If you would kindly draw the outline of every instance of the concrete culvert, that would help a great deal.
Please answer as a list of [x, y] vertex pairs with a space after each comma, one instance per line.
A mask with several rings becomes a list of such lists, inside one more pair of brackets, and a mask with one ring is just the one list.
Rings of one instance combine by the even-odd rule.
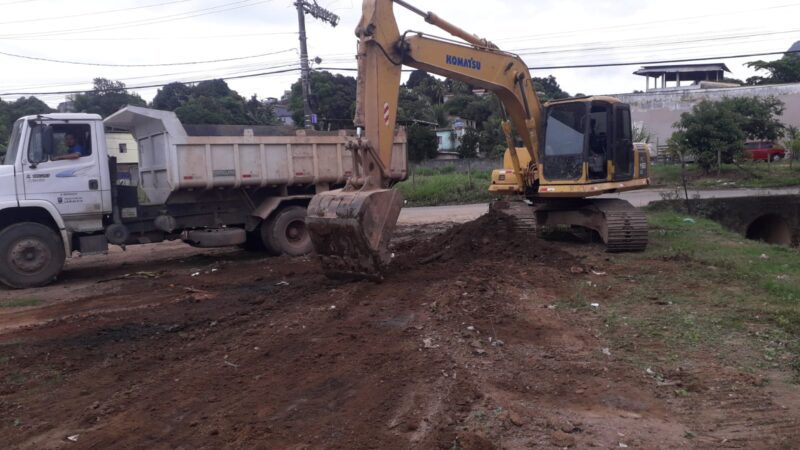
[[772, 244], [790, 246], [792, 243], [792, 232], [786, 220], [779, 215], [775, 214], [768, 214], [760, 217], [753, 221], [748, 227], [746, 233], [746, 238], [753, 240], [763, 241]]

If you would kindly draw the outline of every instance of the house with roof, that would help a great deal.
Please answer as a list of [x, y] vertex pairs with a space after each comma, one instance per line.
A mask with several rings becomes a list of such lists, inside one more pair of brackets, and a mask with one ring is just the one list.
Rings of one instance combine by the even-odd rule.
[[451, 118], [450, 127], [440, 128], [436, 129], [436, 133], [438, 142], [438, 154], [436, 159], [444, 160], [459, 159], [458, 150], [460, 146], [461, 139], [468, 130], [477, 128], [474, 121], [465, 119], [458, 117]]

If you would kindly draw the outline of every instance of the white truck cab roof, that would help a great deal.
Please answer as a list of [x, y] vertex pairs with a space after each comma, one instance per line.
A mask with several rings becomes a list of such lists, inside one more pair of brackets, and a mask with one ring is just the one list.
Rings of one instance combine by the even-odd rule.
[[44, 118], [54, 120], [102, 120], [101, 116], [97, 114], [79, 113], [51, 113], [47, 114], [33, 115], [23, 117], [24, 120], [33, 120], [41, 117]]

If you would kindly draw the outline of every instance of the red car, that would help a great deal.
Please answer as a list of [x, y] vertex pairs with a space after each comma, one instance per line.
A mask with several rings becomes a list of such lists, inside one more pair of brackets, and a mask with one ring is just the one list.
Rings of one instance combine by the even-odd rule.
[[778, 161], [786, 157], [786, 150], [773, 142], [767, 141], [762, 141], [760, 142], [750, 142], [745, 144], [745, 152], [747, 159], [754, 161]]

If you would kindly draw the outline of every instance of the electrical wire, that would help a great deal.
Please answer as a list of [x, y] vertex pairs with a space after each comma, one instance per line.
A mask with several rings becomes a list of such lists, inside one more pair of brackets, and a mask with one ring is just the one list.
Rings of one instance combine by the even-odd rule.
[[4, 6], [23, 3], [28, 3], [37, 1], [41, 1], [39, 0], [14, 0], [16, 1], [3, 2], [5, 3], [0, 3], [0, 6]]
[[30, 19], [14, 20], [4, 22], [0, 22], [0, 25], [9, 24], [18, 24], [67, 19], [79, 17], [102, 15], [128, 11], [144, 9], [180, 3], [190, 2], [194, 0], [173, 0], [166, 2], [125, 8], [110, 10], [90, 12], [85, 13], [61, 16], [55, 16], [35, 18]]
[[698, 20], [743, 14], [778, 9], [791, 8], [800, 6], [800, 2], [786, 4], [759, 8], [748, 10], [718, 12], [710, 14], [658, 20], [621, 25], [619, 24], [600, 27], [593, 27], [580, 30], [568, 30], [556, 32], [517, 36], [493, 39], [494, 42], [506, 42], [530, 40], [540, 40], [548, 38], [563, 38], [564, 36], [577, 35], [586, 33], [595, 35], [598, 31], [622, 31], [626, 30], [646, 27], [651, 25], [677, 22], [684, 23], [688, 21]]
[[639, 65], [666, 64], [673, 63], [683, 63], [697, 61], [704, 61], [726, 59], [730, 59], [745, 58], [761, 56], [772, 56], [792, 54], [800, 54], [800, 51], [781, 51], [779, 52], [771, 52], [731, 55], [726, 56], [704, 57], [700, 57], [681, 59], [660, 60], [652, 61], [625, 62], [613, 63], [584, 64], [574, 65], [552, 66], [529, 67], [530, 70], [545, 70], [568, 69], [599, 68], [604, 67], [613, 67]]
[[254, 0], [238, 0], [220, 5], [161, 17], [156, 19], [142, 19], [134, 21], [90, 27], [79, 28], [24, 34], [16, 34], [0, 35], [1, 38], [36, 37], [57, 36], [90, 32], [114, 30], [171, 22], [197, 17], [240, 9], [253, 6], [260, 4], [271, 2], [273, 0], [262, 0], [251, 3]]
[[0, 37], [0, 40], [35, 41], [96, 41], [100, 40], [105, 41], [139, 41], [154, 40], [158, 41], [169, 40], [202, 40], [211, 39], [215, 40], [222, 39], [247, 38], [265, 36], [288, 35], [298, 35], [299, 31], [285, 31], [281, 32], [251, 33], [224, 35], [181, 36], [148, 36], [126, 37], [87, 37], [67, 38], [63, 37], [41, 38], [6, 38]]
[[[301, 70], [300, 68], [286, 68], [288, 69], [277, 70], [252, 74], [239, 75], [220, 78], [209, 78], [200, 80], [186, 81], [182, 81], [183, 84], [192, 84], [219, 79], [226, 80], [240, 79], [258, 77], [293, 72], [297, 72]], [[0, 97], [5, 96], [19, 96], [42, 95], [64, 95], [73, 94], [96, 93], [101, 93], [105, 91], [90, 89], [88, 90], [51, 91], [49, 92], [6, 92], [0, 93]], [[171, 83], [160, 83], [154, 84], [135, 86], [126, 86], [125, 90], [135, 90], [153, 88], [159, 88]]]
[[297, 50], [293, 48], [274, 52], [238, 57], [212, 60], [166, 63], [142, 64], [116, 64], [104, 63], [84, 62], [61, 60], [15, 54], [0, 51], [0, 55], [38, 61], [65, 64], [87, 66], [114, 67], [159, 67], [206, 64], [233, 61], [256, 58], [295, 51]]
[[[511, 50], [511, 52], [526, 56], [533, 55], [558, 54], [579, 52], [584, 53], [595, 51], [634, 48], [675, 45], [688, 43], [715, 42], [725, 40], [733, 40], [748, 39], [754, 37], [773, 36], [800, 32], [800, 28], [791, 30], [745, 34], [723, 35], [708, 37], [697, 39], [689, 39], [673, 41], [646, 41], [626, 45], [625, 42], [631, 41], [612, 41], [607, 44], [621, 43], [621, 45], [606, 45], [594, 47], [567, 49], [569, 48], [550, 48], [547, 50], [538, 50], [545, 47], [522, 49]], [[578, 46], [590, 44], [574, 44]]]

